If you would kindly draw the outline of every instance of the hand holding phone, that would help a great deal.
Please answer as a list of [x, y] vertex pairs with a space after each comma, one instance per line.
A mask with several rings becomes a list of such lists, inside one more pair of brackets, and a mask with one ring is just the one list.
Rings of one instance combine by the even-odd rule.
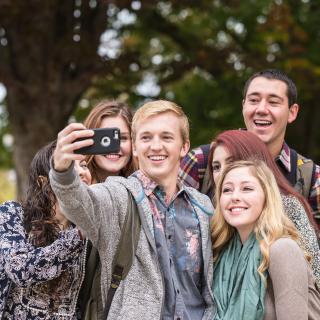
[[[92, 129], [94, 132], [94, 136], [91, 138], [95, 141], [92, 145], [88, 146], [78, 149], [74, 150], [74, 153], [85, 155], [105, 154], [116, 153], [120, 152], [120, 130], [117, 128], [98, 128], [96, 129]], [[88, 138], [80, 138], [74, 141], [74, 142], [83, 140]]]

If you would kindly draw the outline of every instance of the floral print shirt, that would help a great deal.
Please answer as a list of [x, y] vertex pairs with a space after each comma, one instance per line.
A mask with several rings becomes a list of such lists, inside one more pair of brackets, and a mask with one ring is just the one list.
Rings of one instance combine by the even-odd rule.
[[48, 246], [35, 248], [28, 241], [23, 225], [23, 207], [17, 202], [7, 202], [0, 206], [0, 319], [3, 314], [3, 319], [26, 320], [39, 320], [46, 319], [65, 320], [78, 319], [76, 312], [76, 303], [84, 272], [85, 246], [76, 229], [72, 228], [60, 233], [58, 239]]
[[153, 215], [154, 234], [160, 268], [163, 276], [165, 291], [165, 296], [162, 313], [162, 320], [176, 319], [193, 320], [202, 319], [205, 307], [205, 303], [202, 294], [202, 282], [203, 264], [200, 225], [199, 220], [187, 193], [182, 185], [178, 185], [179, 190], [173, 199], [167, 199], [166, 195], [162, 187], [158, 185], [147, 177], [140, 171], [136, 171], [133, 175], [137, 177], [140, 181], [151, 206]]

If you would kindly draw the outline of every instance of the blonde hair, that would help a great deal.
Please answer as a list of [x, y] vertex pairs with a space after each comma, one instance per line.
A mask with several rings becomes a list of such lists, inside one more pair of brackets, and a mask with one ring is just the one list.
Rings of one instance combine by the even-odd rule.
[[278, 239], [284, 237], [290, 238], [299, 243], [298, 232], [291, 220], [286, 216], [282, 203], [280, 192], [274, 176], [272, 172], [262, 160], [253, 160], [251, 161], [236, 161], [227, 166], [220, 177], [216, 190], [216, 211], [211, 224], [211, 231], [213, 247], [213, 253], [214, 261], [216, 261], [224, 248], [232, 238], [236, 232], [235, 228], [228, 224], [224, 218], [220, 205], [220, 199], [222, 191], [222, 186], [226, 176], [230, 171], [239, 168], [248, 168], [253, 176], [257, 178], [263, 190], [265, 197], [265, 202], [261, 213], [255, 225], [254, 229], [260, 248], [262, 256], [262, 261], [257, 270], [261, 277], [264, 278], [263, 272], [268, 268], [270, 260], [270, 246]]
[[170, 112], [174, 113], [180, 120], [181, 126], [180, 126], [183, 143], [189, 142], [189, 124], [188, 119], [184, 112], [183, 112], [182, 108], [173, 102], [165, 100], [154, 100], [156, 101], [147, 102], [136, 111], [133, 118], [132, 123], [132, 140], [135, 142], [138, 123], [152, 116], [158, 115], [163, 113]]

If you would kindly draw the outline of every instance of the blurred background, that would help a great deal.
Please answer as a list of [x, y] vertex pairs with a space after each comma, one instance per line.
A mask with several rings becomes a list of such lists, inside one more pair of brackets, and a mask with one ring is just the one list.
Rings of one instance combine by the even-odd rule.
[[56, 137], [57, 133], [70, 121], [83, 121], [92, 106], [102, 99], [116, 99], [127, 102], [134, 110], [148, 99], [162, 98], [173, 100], [183, 107], [191, 122], [191, 140], [193, 146], [208, 142], [219, 132], [226, 129], [243, 127], [241, 110], [242, 88], [247, 78], [254, 72], [268, 68], [280, 68], [287, 72], [297, 85], [300, 108], [298, 120], [288, 128], [287, 140], [296, 150], [320, 163], [320, 142], [318, 95], [320, 91], [320, 0], [215, 0], [207, 1], [177, 0], [169, 1], [45, 0], [16, 1], [0, 0], [0, 202], [14, 198], [22, 198], [26, 188], [28, 167], [33, 156], [38, 149]]

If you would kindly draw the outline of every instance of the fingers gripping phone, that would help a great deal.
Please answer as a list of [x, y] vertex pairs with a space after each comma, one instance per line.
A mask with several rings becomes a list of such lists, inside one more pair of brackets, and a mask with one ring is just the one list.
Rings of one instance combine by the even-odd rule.
[[[77, 149], [73, 151], [78, 154], [89, 155], [101, 154], [118, 153], [120, 150], [120, 130], [117, 128], [98, 128], [96, 129], [91, 129], [94, 131], [94, 135], [95, 136], [91, 137], [94, 141], [93, 145], [88, 146]], [[80, 138], [74, 141], [79, 141], [84, 140], [90, 138]]]

